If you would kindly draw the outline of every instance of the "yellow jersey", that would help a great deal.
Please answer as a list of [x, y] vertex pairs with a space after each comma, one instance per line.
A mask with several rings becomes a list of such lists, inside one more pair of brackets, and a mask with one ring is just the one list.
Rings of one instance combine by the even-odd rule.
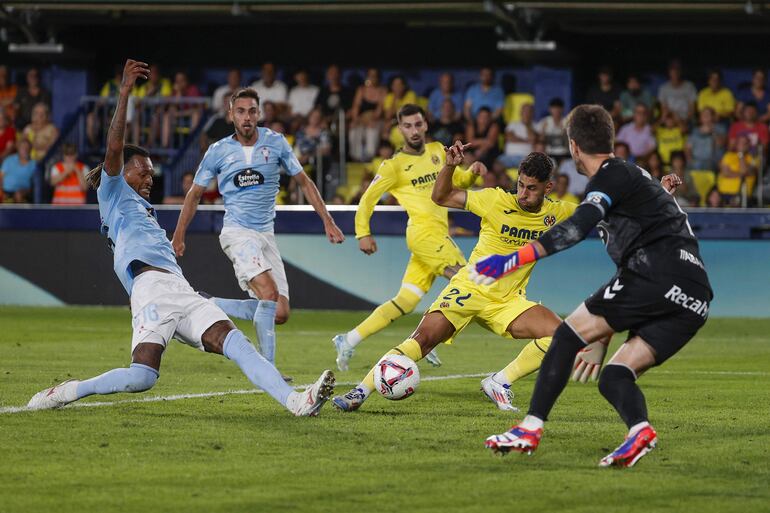
[[[467, 191], [466, 209], [482, 218], [478, 244], [474, 248], [469, 260], [472, 264], [484, 257], [496, 254], [508, 254], [537, 239], [553, 226], [572, 215], [578, 205], [573, 203], [545, 198], [540, 210], [535, 213], [527, 212], [519, 206], [516, 194], [499, 188], [490, 188], [477, 191]], [[504, 300], [513, 296], [523, 294], [534, 266], [534, 262], [521, 267], [485, 289], [485, 297]], [[467, 267], [462, 272], [467, 274]]]
[[[408, 226], [418, 225], [432, 231], [439, 230], [446, 235], [448, 231], [448, 209], [434, 203], [431, 198], [432, 190], [439, 173], [445, 164], [445, 151], [443, 145], [437, 141], [425, 145], [424, 151], [418, 155], [401, 152], [382, 162], [372, 182], [361, 198], [355, 217], [355, 232], [358, 239], [371, 235], [369, 222], [375, 206], [384, 193], [390, 192], [406, 211], [409, 218]], [[467, 188], [475, 183], [477, 176], [467, 170], [456, 170], [453, 180], [454, 187]]]

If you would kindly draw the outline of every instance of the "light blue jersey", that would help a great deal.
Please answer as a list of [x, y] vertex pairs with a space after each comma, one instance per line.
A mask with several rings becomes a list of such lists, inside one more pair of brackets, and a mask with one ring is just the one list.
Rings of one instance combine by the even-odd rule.
[[100, 184], [97, 191], [102, 233], [108, 238], [108, 243], [114, 254], [114, 271], [130, 296], [134, 278], [130, 264], [135, 261], [163, 269], [182, 277], [182, 271], [177, 263], [173, 249], [165, 231], [158, 223], [155, 211], [150, 204], [128, 185], [122, 170], [118, 176], [111, 176], [102, 170]]
[[244, 227], [260, 232], [273, 232], [276, 197], [278, 193], [281, 167], [285, 168], [292, 177], [303, 171], [284, 135], [259, 126], [257, 141], [253, 147], [245, 147], [231, 135], [211, 145], [207, 151], [195, 175], [194, 183], [205, 188], [216, 177], [220, 193], [224, 197], [225, 214], [223, 222], [224, 226]]

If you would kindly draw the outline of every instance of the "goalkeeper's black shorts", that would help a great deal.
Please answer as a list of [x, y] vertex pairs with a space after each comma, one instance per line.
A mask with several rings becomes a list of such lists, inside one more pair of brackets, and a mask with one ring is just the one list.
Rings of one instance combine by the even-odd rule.
[[680, 350], [696, 333], [705, 324], [713, 294], [709, 285], [698, 280], [672, 275], [661, 275], [651, 279], [624, 268], [620, 268], [613, 278], [584, 302], [590, 313], [604, 317], [615, 332], [629, 331], [629, 337], [639, 336], [653, 348], [656, 354], [656, 364], [661, 364]]

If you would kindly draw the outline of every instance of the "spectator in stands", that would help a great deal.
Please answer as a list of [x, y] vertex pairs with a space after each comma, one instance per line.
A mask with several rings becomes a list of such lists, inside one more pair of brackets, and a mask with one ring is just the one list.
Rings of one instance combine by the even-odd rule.
[[376, 175], [377, 171], [384, 160], [390, 159], [395, 153], [393, 146], [386, 140], [384, 139], [380, 141], [377, 151], [377, 155], [366, 165], [365, 170], [373, 175]]
[[179, 205], [183, 204], [186, 196], [189, 191], [192, 187], [194, 180], [195, 173], [188, 171], [182, 175], [182, 196], [165, 196], [163, 199], [163, 204]]
[[240, 70], [236, 68], [233, 68], [228, 71], [226, 83], [216, 88], [212, 96], [212, 101], [211, 105], [212, 109], [217, 109], [218, 113], [225, 113], [229, 108], [229, 100], [233, 93], [242, 87], [242, 76]]
[[371, 184], [374, 178], [373, 174], [367, 171], [363, 176], [358, 190], [355, 195], [351, 198], [350, 203], [352, 205], [358, 205], [362, 196]]
[[564, 101], [560, 98], [552, 98], [549, 103], [549, 115], [540, 120], [534, 127], [539, 137], [545, 144], [545, 152], [554, 159], [558, 161], [569, 156], [569, 146], [564, 115]]
[[310, 77], [306, 69], [301, 69], [296, 72], [294, 78], [297, 84], [289, 91], [288, 100], [292, 115], [297, 115], [304, 118], [308, 116], [313, 109], [319, 92], [318, 86], [310, 83]]
[[660, 181], [665, 173], [662, 159], [660, 155], [657, 151], [653, 151], [643, 160], [639, 161], [639, 166], [648, 171], [651, 176], [657, 180]]
[[715, 112], [719, 120], [726, 122], [732, 117], [736, 107], [735, 99], [732, 92], [721, 84], [722, 75], [720, 71], [715, 69], [709, 71], [707, 80], [708, 86], [700, 91], [698, 95], [697, 106], [699, 111], [707, 107], [711, 107]]
[[339, 111], [346, 112], [352, 106], [353, 95], [352, 91], [342, 83], [340, 67], [334, 64], [328, 67], [326, 71], [326, 83], [321, 87], [315, 104], [320, 107], [325, 117], [329, 118], [338, 116]]
[[525, 104], [521, 106], [520, 121], [514, 121], [508, 124], [505, 128], [505, 139], [504, 154], [499, 157], [500, 161], [508, 168], [517, 168], [520, 163], [529, 153], [533, 151], [533, 145], [537, 140], [538, 134], [534, 122], [534, 106], [531, 104]]
[[18, 92], [18, 87], [14, 84], [10, 83], [9, 71], [6, 65], [0, 65], [0, 110], [6, 117], [7, 122], [12, 122], [14, 114], [14, 101]]
[[85, 164], [79, 161], [77, 149], [74, 144], [64, 144], [62, 147], [62, 160], [54, 164], [50, 171], [50, 184], [54, 189], [52, 204], [59, 205], [81, 205], [86, 203], [86, 193], [87, 187], [85, 179], [85, 174], [88, 170]]
[[273, 62], [267, 62], [262, 65], [260, 79], [253, 83], [251, 87], [257, 90], [260, 98], [260, 102], [267, 101], [272, 101], [281, 112], [288, 99], [288, 92], [287, 87], [283, 81], [276, 79], [276, 71]]
[[553, 192], [548, 196], [553, 199], [577, 204], [581, 201], [574, 195], [569, 192], [569, 176], [565, 174], [558, 174], [555, 178]]
[[621, 115], [622, 123], [627, 123], [632, 120], [634, 110], [637, 104], [643, 103], [651, 113], [654, 106], [655, 100], [649, 90], [642, 87], [639, 75], [633, 73], [628, 75], [626, 89], [622, 91], [620, 95], [621, 111]]
[[700, 202], [700, 197], [694, 182], [690, 173], [687, 169], [686, 157], [684, 151], [673, 151], [670, 158], [671, 166], [670, 172], [678, 176], [681, 180], [681, 184], [676, 188], [672, 194], [681, 207], [697, 207]]
[[748, 138], [750, 145], [750, 151], [753, 156], [766, 155], [768, 143], [770, 140], [770, 136], [767, 125], [758, 121], [758, 110], [755, 101], [748, 101], [744, 105], [741, 111], [741, 119], [732, 123], [728, 133], [728, 147], [731, 149], [735, 148], [738, 136], [743, 135]]
[[386, 122], [390, 122], [392, 120], [395, 124], [395, 118], [398, 110], [406, 104], [416, 104], [417, 100], [417, 96], [409, 87], [405, 78], [401, 75], [395, 75], [391, 79], [388, 87], [389, 91], [385, 96], [383, 100], [383, 110]]
[[41, 160], [53, 145], [58, 137], [59, 131], [57, 127], [50, 121], [48, 104], [43, 103], [37, 103], [32, 110], [31, 122], [23, 129], [22, 137], [30, 141], [31, 145], [31, 158], [34, 160]]
[[16, 128], [21, 131], [31, 121], [32, 109], [38, 103], [45, 103], [50, 109], [51, 103], [51, 96], [49, 92], [41, 86], [39, 71], [35, 68], [30, 68], [26, 74], [26, 87], [19, 89], [14, 102], [16, 112], [15, 119]]
[[455, 140], [463, 138], [465, 130], [464, 124], [458, 120], [458, 114], [455, 110], [455, 104], [451, 98], [446, 98], [443, 102], [440, 115], [434, 121], [429, 124], [430, 130], [430, 135], [433, 140], [440, 142], [445, 146], [450, 146]]
[[307, 124], [297, 132], [294, 147], [295, 153], [299, 161], [303, 165], [312, 165], [317, 170], [319, 164], [322, 164], [322, 169], [327, 170], [330, 162], [330, 158], [332, 150], [332, 141], [331, 134], [325, 126], [323, 117], [320, 109], [316, 108], [309, 113]]
[[656, 149], [656, 143], [652, 128], [649, 122], [649, 112], [647, 108], [644, 104], [640, 103], [634, 109], [633, 121], [623, 125], [617, 133], [616, 140], [624, 142], [629, 146], [631, 156], [635, 159], [644, 158]]
[[234, 133], [234, 128], [232, 119], [230, 114], [229, 107], [230, 97], [226, 96], [222, 98], [222, 104], [207, 121], [203, 129], [201, 137], [201, 150], [205, 152], [209, 145]]
[[15, 151], [16, 131], [4, 111], [0, 110], [0, 162]]
[[443, 116], [444, 103], [448, 100], [453, 104], [453, 110], [457, 120], [461, 116], [463, 108], [463, 96], [460, 92], [455, 90], [454, 79], [452, 73], [444, 72], [439, 77], [439, 85], [430, 93], [428, 103], [428, 113], [431, 120], [437, 120]]
[[469, 87], [466, 93], [464, 103], [464, 115], [466, 120], [471, 124], [475, 122], [480, 109], [485, 108], [490, 111], [492, 120], [497, 120], [501, 115], [505, 101], [505, 95], [502, 88], [494, 84], [494, 73], [491, 67], [485, 67], [480, 70], [479, 82], [474, 84]]
[[11, 201], [17, 203], [25, 203], [29, 201], [29, 194], [32, 188], [32, 182], [38, 163], [30, 158], [31, 145], [27, 139], [23, 138], [17, 144], [18, 152], [6, 158], [0, 167], [0, 192], [5, 200]]
[[[114, 110], [114, 105], [109, 104], [108, 99], [117, 97], [119, 87], [122, 77], [122, 66], [115, 66], [113, 69], [113, 77], [106, 81], [102, 86], [99, 93], [100, 99], [94, 104], [93, 109], [86, 115], [86, 135], [91, 146], [98, 146], [100, 141], [100, 135], [107, 126]], [[127, 121], [130, 125], [130, 118], [133, 114], [133, 103], [129, 103], [127, 114]]]
[[766, 78], [766, 74], [763, 69], [759, 68], [753, 71], [752, 78], [749, 87], [740, 90], [737, 99], [737, 103], [735, 117], [741, 119], [744, 105], [750, 102], [754, 102], [758, 112], [758, 118], [761, 123], [766, 123], [770, 122], [770, 92], [767, 88]]
[[635, 160], [631, 156], [630, 150], [628, 145], [624, 142], [620, 141], [616, 141], [614, 145], [614, 153], [616, 157], [626, 161], [632, 162]]
[[496, 122], [490, 109], [486, 107], [481, 107], [477, 112], [474, 122], [466, 124], [466, 134], [465, 141], [472, 144], [471, 148], [465, 152], [466, 157], [483, 162], [489, 168], [500, 153], [498, 144], [498, 140], [500, 132], [499, 124]]
[[689, 134], [685, 148], [686, 156], [691, 170], [705, 170], [716, 171], [725, 147], [726, 131], [724, 127], [716, 123], [716, 116], [713, 109], [707, 107], [699, 113], [699, 125]]
[[171, 98], [177, 101], [170, 104], [163, 117], [162, 136], [162, 146], [169, 147], [172, 143], [172, 137], [177, 131], [182, 130], [191, 131], [198, 123], [202, 115], [202, 104], [186, 103], [182, 100], [186, 98], [198, 98], [202, 96], [196, 85], [190, 83], [188, 76], [185, 72], [179, 71], [175, 74]]
[[153, 147], [160, 136], [162, 121], [164, 117], [165, 105], [153, 105], [145, 100], [149, 99], [166, 98], [171, 96], [173, 92], [173, 86], [171, 80], [162, 76], [161, 68], [156, 64], [151, 64], [148, 81], [134, 87], [129, 102], [134, 99], [136, 107], [136, 121], [132, 123], [133, 133], [133, 140], [140, 144], [144, 144]]
[[331, 205], [344, 205], [346, 204], [344, 196], [338, 193], [335, 193], [330, 202]]
[[586, 95], [586, 103], [602, 105], [612, 116], [616, 123], [620, 120], [621, 109], [620, 96], [621, 90], [613, 81], [612, 71], [608, 66], [604, 66], [599, 69], [597, 76], [597, 81], [588, 91]]
[[657, 149], [662, 159], [665, 166], [669, 166], [671, 153], [675, 151], [680, 151], [684, 150], [686, 139], [686, 132], [687, 128], [685, 124], [679, 121], [673, 113], [669, 111], [656, 123], [655, 130], [655, 136], [657, 145]]
[[258, 123], [259, 126], [268, 127], [277, 121], [278, 121], [278, 118], [276, 106], [272, 101], [267, 101], [263, 103], [260, 101], [260, 119]]
[[573, 159], [569, 158], [562, 161], [558, 168], [558, 174], [569, 176], [568, 191], [580, 199], [584, 197], [586, 188], [588, 181], [587, 177], [578, 172], [576, 165]]
[[757, 160], [750, 154], [750, 141], [744, 134], [736, 137], [735, 148], [725, 153], [720, 163], [720, 170], [717, 179], [717, 187], [726, 206], [739, 206], [744, 188], [747, 197], [751, 196], [756, 182], [757, 172]]
[[697, 91], [693, 83], [682, 78], [682, 72], [681, 63], [677, 60], [673, 60], [670, 64], [668, 70], [669, 81], [661, 85], [658, 91], [658, 99], [661, 106], [662, 114], [671, 111], [681, 121], [688, 121], [692, 118], [695, 111], [695, 105], [697, 98]]
[[715, 185], [709, 192], [706, 198], [706, 206], [710, 208], [721, 208], [725, 207], [725, 205], [721, 195], [717, 187]]
[[367, 161], [373, 157], [380, 139], [380, 133], [383, 117], [383, 101], [387, 93], [385, 88], [380, 84], [380, 75], [378, 69], [370, 68], [367, 72], [365, 81], [356, 91], [351, 112], [349, 139], [349, 149], [351, 158], [358, 161]]

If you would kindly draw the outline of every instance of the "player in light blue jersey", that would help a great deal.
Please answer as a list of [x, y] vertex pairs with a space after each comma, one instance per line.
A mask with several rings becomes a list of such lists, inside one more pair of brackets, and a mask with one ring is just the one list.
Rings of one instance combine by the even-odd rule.
[[262, 355], [271, 362], [275, 361], [275, 325], [286, 322], [289, 315], [289, 290], [283, 263], [276, 243], [273, 229], [280, 174], [282, 167], [290, 174], [322, 220], [327, 237], [332, 244], [344, 242], [344, 236], [331, 217], [314, 183], [305, 173], [284, 136], [267, 128], [257, 127], [259, 116], [259, 96], [254, 89], [246, 88], [235, 91], [230, 101], [230, 111], [236, 133], [210, 145], [195, 175], [194, 184], [186, 196], [172, 241], [177, 256], [184, 255], [186, 230], [196, 211], [202, 195], [211, 180], [216, 178], [220, 192], [224, 198], [225, 214], [219, 242], [233, 265], [240, 286], [254, 300], [236, 300], [212, 298], [212, 301], [233, 317], [252, 320], [258, 336]]
[[138, 77], [147, 78], [149, 69], [146, 63], [128, 60], [124, 69], [118, 104], [108, 132], [107, 149], [104, 163], [89, 173], [87, 180], [97, 191], [103, 232], [114, 255], [114, 270], [130, 297], [133, 321], [132, 362], [128, 368], [117, 368], [89, 380], [70, 380], [35, 394], [27, 405], [31, 409], [47, 409], [60, 407], [89, 395], [144, 391], [153, 387], [158, 379], [162, 354], [172, 337], [203, 351], [223, 354], [238, 365], [249, 380], [269, 394], [297, 416], [316, 415], [333, 391], [334, 375], [326, 370], [315, 383], [302, 393], [296, 392], [286, 384], [275, 367], [257, 352], [252, 344], [219, 307], [199, 296], [185, 280], [165, 231], [158, 223], [155, 212], [148, 200], [153, 182], [153, 165], [146, 149], [124, 143], [128, 97]]

